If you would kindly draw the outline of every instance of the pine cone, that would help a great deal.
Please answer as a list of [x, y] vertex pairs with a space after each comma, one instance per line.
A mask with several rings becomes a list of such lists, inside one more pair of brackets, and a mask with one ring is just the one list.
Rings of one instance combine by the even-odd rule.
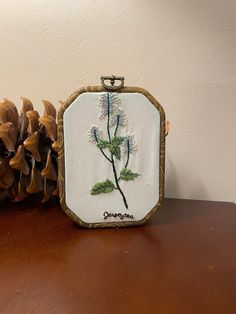
[[42, 193], [42, 203], [46, 202], [53, 196], [58, 196], [57, 174], [58, 170], [57, 159], [57, 142], [56, 108], [48, 101], [43, 100], [45, 110], [42, 117], [39, 116], [38, 112], [34, 110], [32, 103], [29, 99], [22, 97], [23, 104], [21, 113], [19, 114], [14, 103], [7, 99], [0, 102], [0, 200], [9, 197], [14, 201], [18, 202], [24, 200], [31, 194]]

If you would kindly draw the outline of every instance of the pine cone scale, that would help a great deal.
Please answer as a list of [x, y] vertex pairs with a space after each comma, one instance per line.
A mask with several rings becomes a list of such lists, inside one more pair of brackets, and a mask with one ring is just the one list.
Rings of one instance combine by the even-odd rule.
[[58, 196], [57, 171], [58, 172], [56, 144], [54, 144], [57, 138], [56, 108], [48, 101], [43, 99], [44, 109], [44, 114], [41, 118], [38, 112], [34, 110], [33, 104], [28, 98], [22, 97], [23, 104], [20, 115], [14, 103], [7, 99], [0, 102], [0, 200], [6, 197], [12, 198], [12, 200], [17, 202], [22, 201], [30, 195], [38, 193], [42, 193], [42, 202], [44, 203], [51, 199], [52, 196]]

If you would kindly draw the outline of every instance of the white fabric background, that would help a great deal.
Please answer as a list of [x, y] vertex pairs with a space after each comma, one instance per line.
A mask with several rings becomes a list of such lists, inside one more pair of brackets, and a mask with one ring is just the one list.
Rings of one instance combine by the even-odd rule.
[[[156, 108], [142, 94], [132, 93], [119, 94], [122, 103], [122, 107], [127, 115], [128, 123], [126, 127], [119, 127], [120, 132], [116, 135], [123, 135], [127, 133], [134, 133], [137, 145], [137, 151], [130, 155], [129, 168], [142, 175], [133, 181], [120, 183], [127, 200], [130, 209], [126, 210], [119, 192], [115, 190], [111, 193], [98, 195], [91, 195], [90, 190], [95, 183], [103, 181], [107, 179], [114, 181], [111, 165], [104, 157], [96, 146], [88, 141], [87, 132], [91, 125], [97, 124], [103, 131], [106, 138], [106, 119], [98, 119], [99, 110], [98, 105], [98, 99], [99, 93], [83, 93], [76, 99], [64, 113], [64, 129], [65, 161], [66, 203], [69, 208], [84, 221], [89, 223], [104, 221], [103, 216], [103, 211], [127, 213], [132, 214], [136, 221], [144, 218], [149, 211], [155, 206], [159, 199], [159, 148], [160, 126], [160, 115]], [[119, 218], [108, 218], [107, 221], [119, 221]], [[125, 160], [117, 161], [117, 165], [124, 165]]]

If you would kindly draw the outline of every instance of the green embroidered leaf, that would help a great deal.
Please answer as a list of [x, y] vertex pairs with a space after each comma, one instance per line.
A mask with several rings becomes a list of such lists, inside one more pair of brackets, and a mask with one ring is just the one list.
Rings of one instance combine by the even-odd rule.
[[120, 179], [126, 181], [134, 180], [136, 177], [140, 176], [140, 174], [136, 173], [129, 169], [125, 168], [123, 168], [120, 173]]
[[115, 146], [119, 145], [117, 146], [121, 145], [125, 138], [123, 137], [114, 137], [114, 139], [113, 137], [111, 141], [112, 145], [117, 145]]
[[100, 149], [104, 149], [108, 147], [109, 143], [109, 142], [103, 139], [99, 140], [99, 141], [97, 145], [98, 148]]
[[112, 153], [116, 158], [120, 160], [121, 156], [121, 150], [119, 146], [117, 145], [109, 144], [108, 148], [109, 148], [110, 153]]
[[112, 192], [115, 188], [115, 186], [112, 181], [111, 181], [107, 179], [107, 180], [103, 182], [99, 182], [94, 185], [91, 190], [91, 195], [98, 195], [104, 193], [108, 193]]
[[120, 160], [121, 156], [121, 151], [120, 146], [122, 143], [124, 139], [124, 137], [115, 137], [113, 138], [112, 138], [111, 142], [112, 143], [107, 146], [110, 152], [111, 153], [118, 159]]

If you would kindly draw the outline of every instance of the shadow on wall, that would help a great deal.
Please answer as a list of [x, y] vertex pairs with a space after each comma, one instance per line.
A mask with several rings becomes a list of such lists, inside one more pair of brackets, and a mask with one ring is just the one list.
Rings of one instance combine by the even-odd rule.
[[[189, 199], [201, 200], [205, 200], [209, 199], [205, 186], [202, 183], [196, 176], [191, 176], [190, 174], [186, 173], [185, 168], [180, 169], [176, 169], [175, 165], [171, 157], [167, 156], [166, 161], [165, 184], [165, 196], [170, 198]], [[194, 163], [193, 166], [194, 168]]]

